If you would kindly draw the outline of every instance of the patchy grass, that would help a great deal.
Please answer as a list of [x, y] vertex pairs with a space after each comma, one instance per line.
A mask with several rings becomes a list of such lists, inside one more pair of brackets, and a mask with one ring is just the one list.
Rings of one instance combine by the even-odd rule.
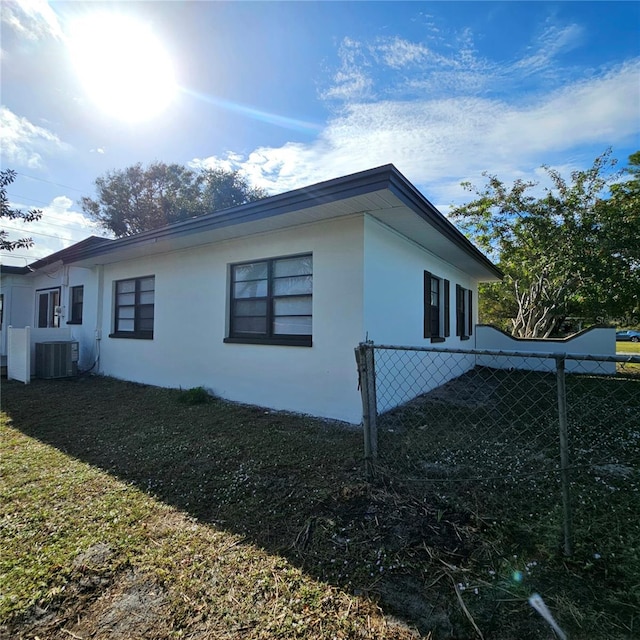
[[[223, 402], [212, 397], [206, 404], [183, 404], [181, 393], [102, 378], [84, 378], [74, 381], [36, 381], [27, 386], [13, 382], [3, 383], [2, 470], [1, 588], [0, 617], [6, 637], [87, 638], [410, 638], [415, 624], [424, 629], [450, 626], [451, 589], [424, 604], [422, 576], [412, 568], [412, 550], [423, 528], [442, 549], [456, 548], [461, 531], [457, 513], [437, 520], [433, 505], [414, 503], [362, 482], [361, 431], [325, 421]], [[381, 569], [386, 570], [390, 579], [381, 585]]]
[[[381, 430], [381, 448], [388, 452], [393, 471], [368, 484], [362, 477], [362, 432], [334, 423], [211, 399], [202, 405], [182, 402], [181, 393], [97, 377], [72, 381], [37, 381], [27, 386], [12, 382], [2, 384], [4, 421], [0, 443], [2, 523], [0, 565], [0, 638], [87, 638], [410, 638], [413, 628], [429, 638], [477, 638], [476, 625], [486, 638], [552, 638], [550, 630], [526, 602], [533, 590], [541, 593], [571, 638], [631, 638], [637, 630], [638, 590], [638, 441], [629, 441], [638, 413], [625, 413], [629, 387], [609, 388], [599, 380], [576, 388], [585, 411], [573, 419], [593, 448], [622, 452], [617, 466], [585, 469], [584, 494], [576, 490], [575, 532], [576, 554], [570, 559], [562, 557], [557, 474], [524, 477], [539, 466], [555, 472], [547, 391], [554, 385], [536, 377], [537, 394], [527, 401], [509, 400], [504, 380], [486, 398], [503, 397], [504, 402], [491, 408], [438, 402], [442, 459], [439, 466], [425, 466], [428, 416], [425, 406], [408, 408], [425, 420], [401, 431]], [[414, 480], [462, 469], [484, 465], [493, 471], [485, 481], [427, 483]], [[504, 429], [493, 427], [498, 409], [506, 422], [537, 421], [535, 429], [508, 442]], [[474, 458], [457, 459], [446, 433], [474, 434]], [[600, 434], [603, 418], [617, 428]], [[531, 440], [543, 457], [531, 460]], [[610, 455], [597, 462], [613, 465]]]

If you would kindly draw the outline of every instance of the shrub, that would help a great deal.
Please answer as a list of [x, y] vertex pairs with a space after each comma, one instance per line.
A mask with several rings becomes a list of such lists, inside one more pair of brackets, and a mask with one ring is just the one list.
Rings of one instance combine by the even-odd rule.
[[185, 390], [183, 390], [178, 397], [178, 401], [185, 404], [194, 405], [207, 403], [210, 399], [210, 395], [204, 387], [200, 386]]

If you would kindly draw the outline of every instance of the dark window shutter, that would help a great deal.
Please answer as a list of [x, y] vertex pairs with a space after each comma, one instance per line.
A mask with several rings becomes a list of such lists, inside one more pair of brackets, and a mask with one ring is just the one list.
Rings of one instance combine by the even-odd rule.
[[445, 279], [444, 282], [444, 336], [449, 338], [450, 334], [450, 284], [449, 280]]
[[469, 290], [468, 293], [469, 297], [468, 302], [468, 334], [470, 337], [473, 333], [473, 297], [472, 290]]
[[456, 336], [463, 336], [463, 321], [461, 322], [462, 309], [461, 306], [461, 289], [460, 285], [456, 284]]
[[428, 271], [424, 271], [423, 288], [423, 328], [424, 338], [431, 338], [431, 273]]

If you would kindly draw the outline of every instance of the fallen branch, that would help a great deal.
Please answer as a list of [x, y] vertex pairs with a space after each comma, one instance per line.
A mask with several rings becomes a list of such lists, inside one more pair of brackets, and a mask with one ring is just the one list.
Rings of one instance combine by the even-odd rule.
[[472, 625], [480, 639], [485, 640], [483, 635], [465, 604], [463, 600], [457, 585], [452, 575], [448, 574], [453, 586], [456, 595], [459, 603], [465, 615]]

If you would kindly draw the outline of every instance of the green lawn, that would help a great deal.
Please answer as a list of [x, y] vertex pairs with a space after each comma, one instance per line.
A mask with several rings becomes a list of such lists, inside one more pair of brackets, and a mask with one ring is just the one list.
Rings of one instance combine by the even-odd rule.
[[[616, 342], [616, 351], [618, 355], [625, 354], [640, 355], [640, 343], [626, 342]], [[622, 373], [631, 373], [635, 375], [640, 375], [640, 364], [623, 364], [618, 364], [618, 371]]]
[[625, 353], [640, 354], [640, 343], [628, 342], [616, 342], [616, 349], [617, 353]]
[[[588, 505], [576, 509], [576, 556], [562, 557], [557, 488], [502, 484], [493, 488], [414, 483], [406, 447], [387, 447], [393, 471], [368, 484], [363, 476], [361, 431], [334, 423], [216, 400], [194, 405], [201, 396], [95, 377], [68, 381], [3, 382], [0, 451], [0, 549], [0, 638], [85, 638], [410, 638], [414, 629], [431, 638], [477, 638], [476, 625], [486, 638], [551, 638], [548, 627], [526, 602], [532, 592], [539, 591], [571, 638], [631, 638], [637, 629], [640, 532], [626, 521], [637, 522], [638, 458], [624, 461], [637, 466], [634, 477], [597, 484], [596, 492], [574, 494]], [[596, 384], [578, 391], [588, 417], [600, 412], [618, 423], [627, 387]], [[405, 434], [381, 432], [381, 448], [388, 438], [420, 439], [426, 432], [414, 428]], [[461, 414], [449, 409], [444, 421], [454, 430]], [[473, 463], [478, 465], [498, 459], [480, 452]], [[508, 414], [517, 421], [523, 407], [514, 405]], [[486, 443], [494, 450], [505, 443], [495, 437]], [[598, 447], [607, 447], [607, 439], [599, 436]]]

